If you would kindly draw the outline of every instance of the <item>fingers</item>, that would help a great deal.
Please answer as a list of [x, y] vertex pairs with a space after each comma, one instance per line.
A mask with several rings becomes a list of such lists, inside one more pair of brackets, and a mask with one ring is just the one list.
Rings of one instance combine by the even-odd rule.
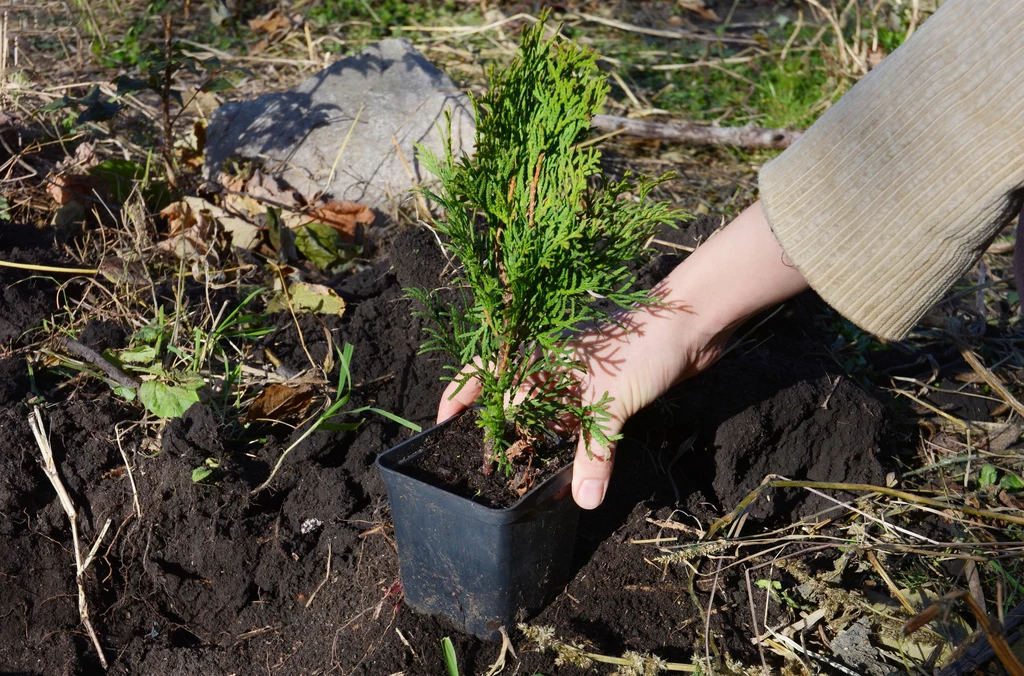
[[457, 381], [451, 382], [446, 388], [439, 404], [437, 416], [437, 423], [441, 423], [459, 413], [474, 403], [481, 391], [480, 382], [475, 378], [470, 378], [459, 392], [455, 393], [459, 386]]
[[[581, 508], [590, 510], [596, 508], [603, 502], [612, 472], [614, 460], [614, 443], [608, 447], [601, 447], [596, 440], [591, 440], [590, 444], [581, 436], [577, 450], [573, 470], [572, 491], [574, 499]], [[608, 436], [618, 435], [623, 423], [613, 418], [605, 432]]]

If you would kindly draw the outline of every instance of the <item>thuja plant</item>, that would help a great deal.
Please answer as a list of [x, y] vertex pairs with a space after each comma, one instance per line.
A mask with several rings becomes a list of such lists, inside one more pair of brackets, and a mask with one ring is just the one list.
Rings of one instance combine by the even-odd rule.
[[[658, 224], [672, 219], [668, 206], [647, 200], [658, 179], [612, 180], [602, 173], [598, 147], [582, 143], [609, 88], [596, 65], [596, 53], [560, 38], [544, 39], [544, 22], [524, 31], [517, 56], [506, 69], [489, 71], [489, 93], [473, 101], [476, 117], [475, 156], [453, 156], [450, 127], [442, 155], [419, 148], [421, 162], [437, 177], [439, 188], [423, 192], [443, 208], [446, 216], [435, 224], [444, 247], [458, 262], [460, 302], [430, 290], [408, 290], [426, 307], [427, 336], [422, 349], [446, 351], [467, 369], [452, 368], [448, 378], [462, 385], [476, 377], [482, 386], [478, 421], [485, 433], [483, 471], [488, 474], [494, 466], [509, 473], [513, 456], [540, 448], [548, 422], [568, 416], [577, 419], [581, 435], [607, 443], [608, 393], [595, 403], [584, 404], [576, 390], [584, 367], [571, 347], [571, 337], [582, 323], [609, 319], [616, 306], [655, 302], [650, 292], [631, 290], [636, 278], [628, 265], [643, 255]], [[525, 399], [513, 396], [525, 389]]]

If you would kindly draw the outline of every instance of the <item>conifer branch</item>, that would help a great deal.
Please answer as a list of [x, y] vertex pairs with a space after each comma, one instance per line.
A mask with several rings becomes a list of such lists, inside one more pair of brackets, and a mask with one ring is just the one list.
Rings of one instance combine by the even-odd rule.
[[[428, 324], [423, 350], [444, 350], [463, 364], [472, 364], [468, 371], [453, 370], [452, 379], [463, 384], [472, 376], [481, 382], [480, 423], [485, 432], [484, 472], [489, 472], [494, 461], [506, 472], [512, 470], [506, 454], [513, 433], [524, 436], [527, 444], [545, 435], [545, 424], [567, 413], [579, 420], [580, 434], [606, 443], [609, 397], [584, 405], [577, 390], [582, 365], [565, 340], [581, 323], [608, 319], [610, 308], [593, 302], [602, 297], [621, 307], [652, 302], [649, 292], [633, 290], [635, 280], [629, 264], [645, 254], [646, 244], [660, 224], [678, 218], [667, 206], [647, 200], [658, 179], [607, 180], [600, 169], [600, 151], [594, 146], [581, 146], [609, 88], [596, 65], [596, 53], [571, 42], [544, 38], [543, 19], [539, 24], [524, 30], [517, 58], [503, 71], [490, 70], [491, 89], [473, 103], [477, 119], [475, 157], [453, 156], [449, 124], [443, 155], [419, 148], [420, 161], [437, 177], [441, 189], [423, 193], [442, 207], [446, 216], [435, 225], [450, 256], [458, 261], [461, 287], [466, 293], [463, 303], [443, 303], [432, 291], [410, 290], [410, 295], [423, 303]], [[525, 400], [511, 404], [515, 391], [533, 382]]]

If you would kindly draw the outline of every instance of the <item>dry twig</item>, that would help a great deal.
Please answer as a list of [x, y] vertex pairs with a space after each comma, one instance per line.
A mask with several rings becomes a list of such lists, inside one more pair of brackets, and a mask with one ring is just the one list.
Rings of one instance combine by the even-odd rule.
[[58, 474], [51, 447], [45, 432], [41, 414], [38, 407], [33, 407], [33, 413], [29, 417], [29, 424], [43, 458], [43, 469], [56, 492], [62, 507], [70, 521], [76, 564], [76, 582], [78, 590], [78, 602], [80, 619], [92, 641], [104, 669], [108, 669], [108, 664], [96, 633], [90, 620], [84, 582], [86, 572], [94, 557], [112, 521], [108, 518], [100, 533], [86, 557], [82, 558], [77, 525], [77, 511]]
[[645, 139], [654, 139], [708, 146], [729, 146], [753, 149], [782, 149], [788, 147], [801, 136], [802, 132], [779, 129], [767, 129], [750, 126], [736, 127], [718, 127], [693, 124], [669, 124], [600, 114], [593, 117], [591, 124], [594, 129], [603, 133], [621, 130], [624, 135]]

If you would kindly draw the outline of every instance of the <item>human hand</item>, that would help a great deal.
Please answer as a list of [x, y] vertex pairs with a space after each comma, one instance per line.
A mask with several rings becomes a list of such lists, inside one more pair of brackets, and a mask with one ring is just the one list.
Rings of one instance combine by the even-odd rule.
[[[759, 203], [753, 205], [681, 263], [653, 292], [662, 301], [660, 306], [624, 310], [615, 326], [610, 324], [583, 331], [571, 343], [586, 373], [581, 373], [579, 393], [582, 405], [597, 403], [606, 392], [612, 399], [608, 406], [607, 436], [617, 435], [628, 418], [655, 400], [671, 386], [709, 367], [721, 354], [732, 332], [750, 316], [807, 288], [802, 275], [787, 262], [762, 213]], [[575, 458], [572, 487], [573, 497], [581, 508], [592, 509], [601, 504], [606, 493], [614, 462], [614, 445], [604, 447], [580, 437]], [[471, 379], [456, 393], [458, 386], [454, 381], [446, 389], [439, 406], [437, 419], [440, 423], [471, 405], [480, 392], [479, 383]]]

